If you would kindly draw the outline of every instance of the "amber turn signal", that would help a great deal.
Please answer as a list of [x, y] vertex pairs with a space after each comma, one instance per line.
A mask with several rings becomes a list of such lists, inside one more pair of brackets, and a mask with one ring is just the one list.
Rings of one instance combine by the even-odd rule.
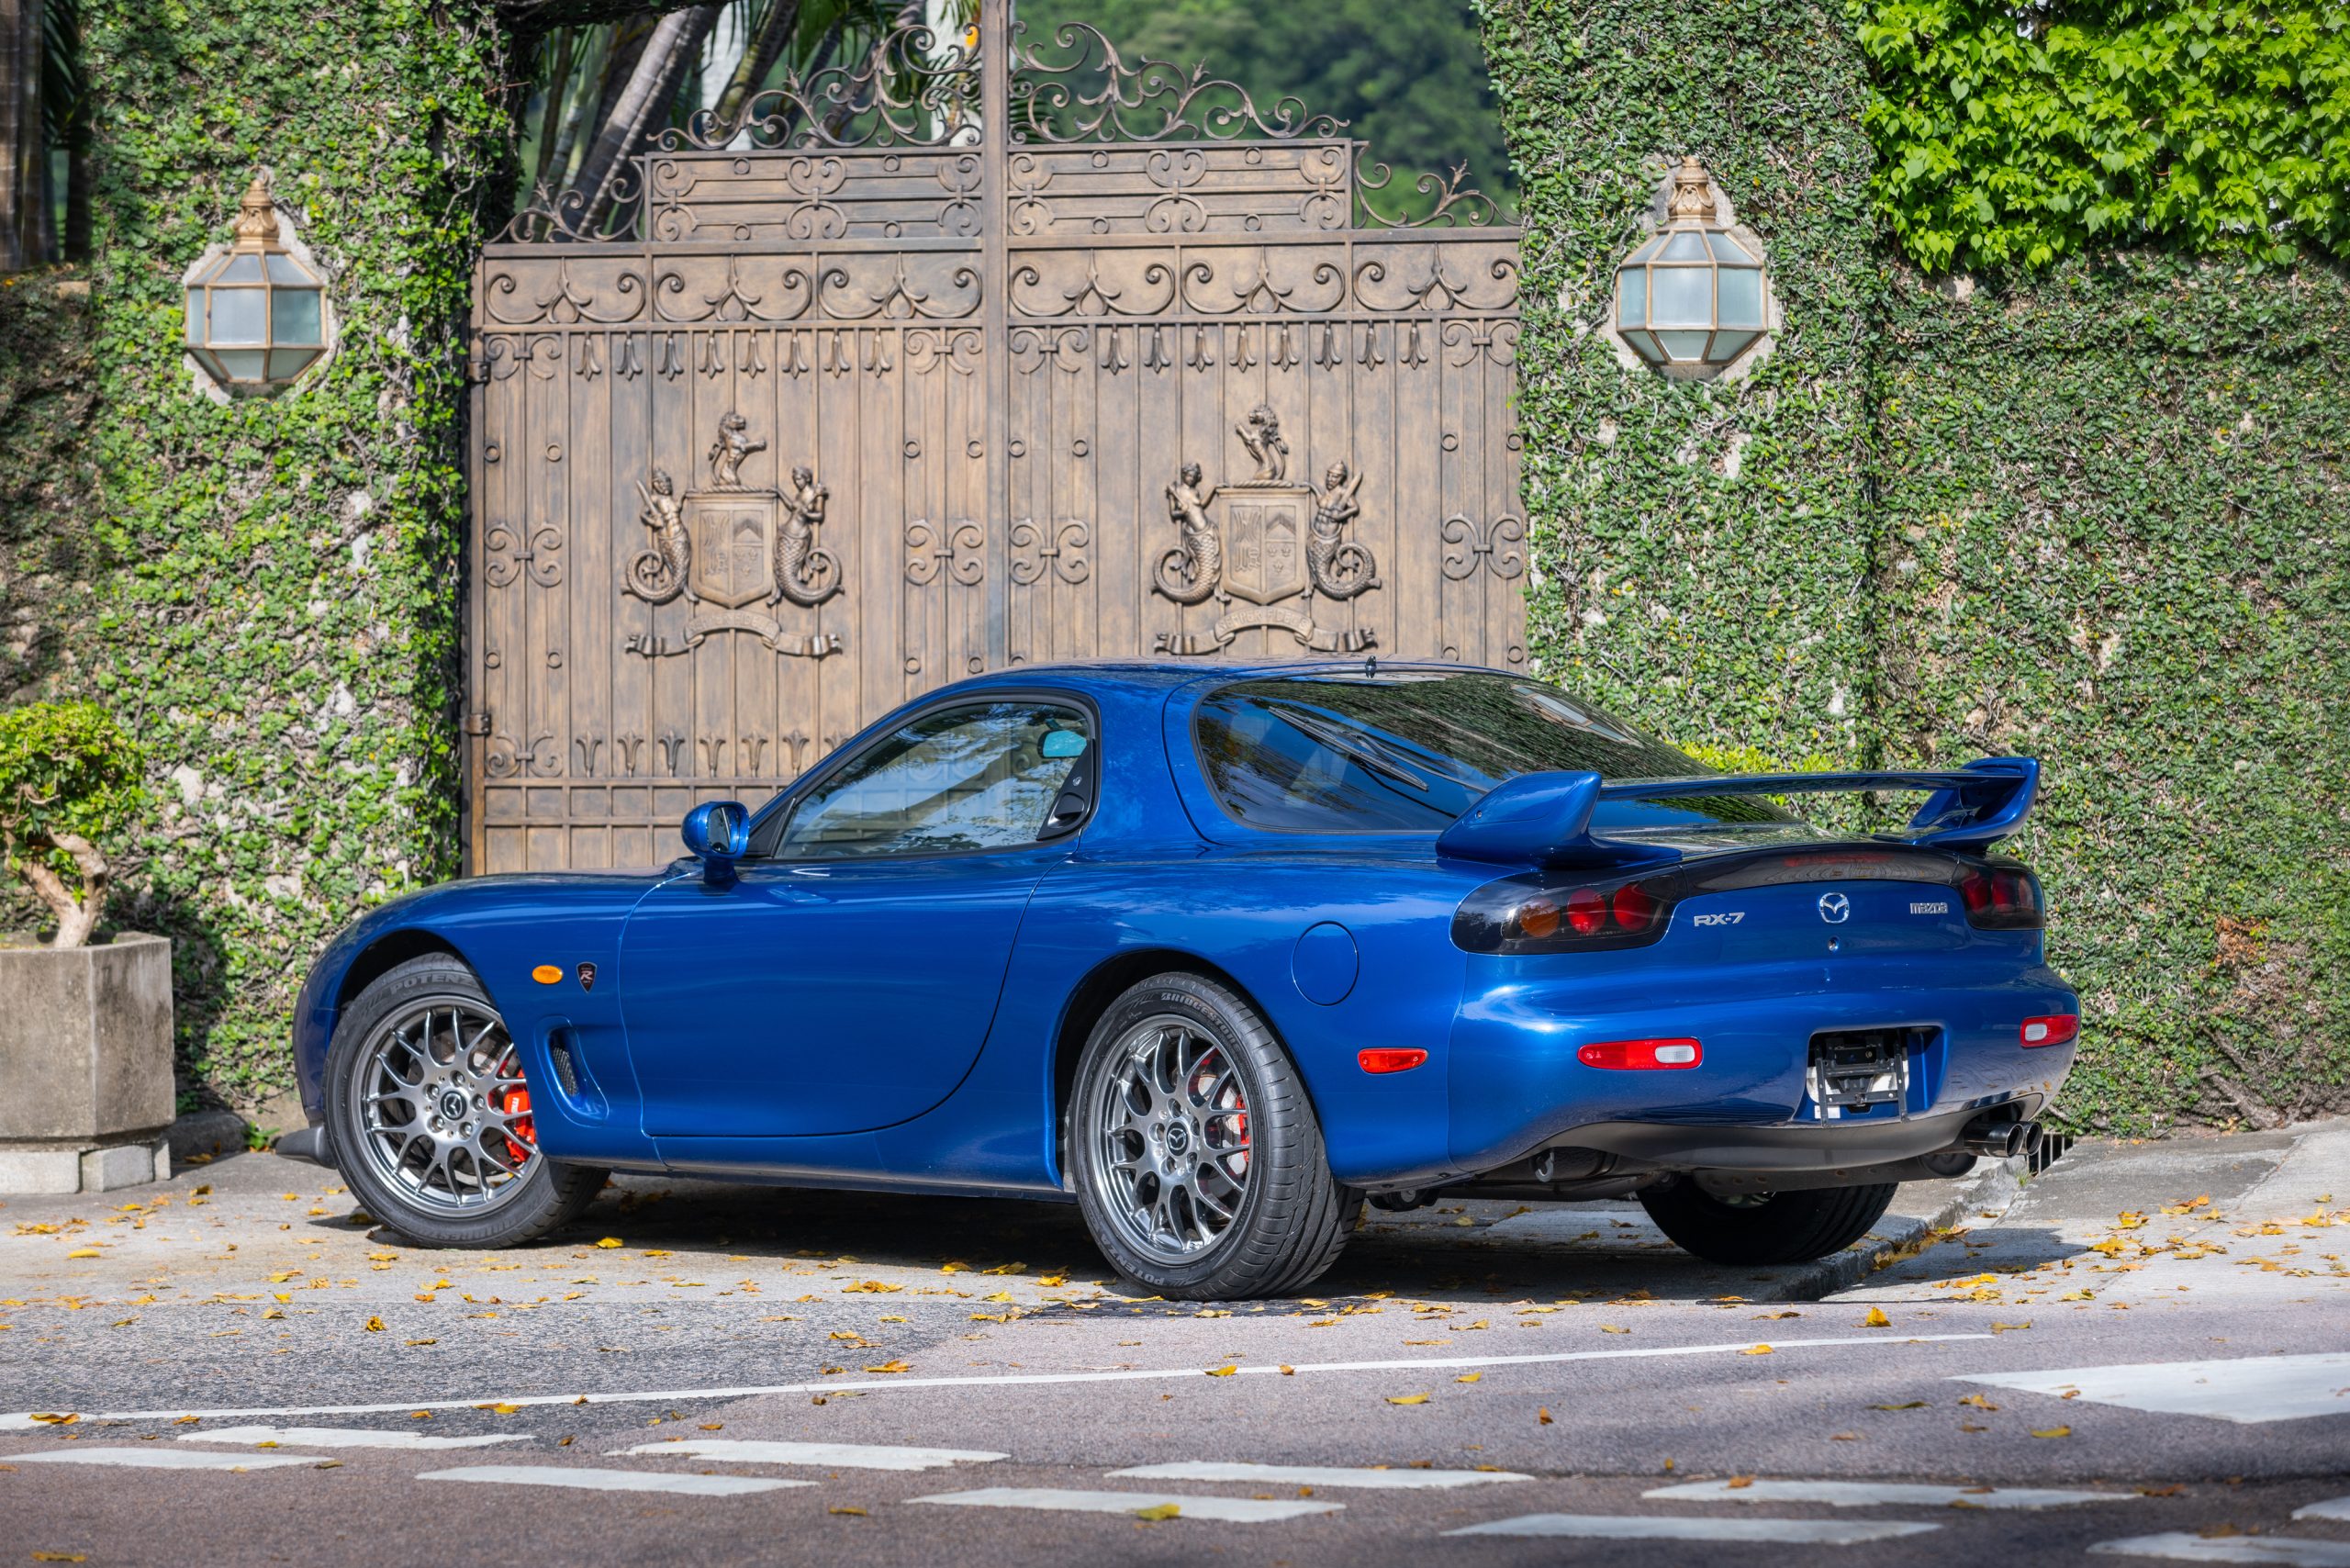
[[559, 966], [552, 964], [542, 964], [532, 969], [532, 978], [541, 984], [551, 985], [559, 983], [564, 979], [564, 971]]

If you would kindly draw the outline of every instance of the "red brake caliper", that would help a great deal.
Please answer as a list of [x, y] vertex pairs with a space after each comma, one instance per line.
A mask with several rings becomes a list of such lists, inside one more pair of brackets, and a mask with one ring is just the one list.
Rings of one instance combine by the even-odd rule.
[[[500, 1111], [510, 1119], [511, 1132], [520, 1134], [521, 1137], [534, 1141], [535, 1136], [533, 1121], [530, 1114], [531, 1103], [527, 1086], [517, 1085], [505, 1092], [500, 1102]], [[509, 1153], [518, 1168], [527, 1161], [532, 1151], [509, 1135], [506, 1140]]]

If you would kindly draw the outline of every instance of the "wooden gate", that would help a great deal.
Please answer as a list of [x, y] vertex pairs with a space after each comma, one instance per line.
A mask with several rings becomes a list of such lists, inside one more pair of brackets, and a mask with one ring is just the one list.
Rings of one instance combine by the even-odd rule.
[[1202, 660], [1427, 655], [1523, 668], [1524, 530], [1511, 411], [1518, 297], [1517, 234], [1459, 181], [1422, 180], [1435, 211], [1408, 223], [1380, 213], [1389, 175], [1339, 124], [1287, 100], [1268, 114], [1233, 84], [1148, 60], [1130, 63], [1090, 27], [1029, 39], [1001, 0], [984, 0], [979, 28], [960, 41], [902, 28], [861, 62], [759, 95], [737, 122], [666, 132], [605, 210], [539, 201], [484, 253], [476, 282], [469, 633], [469, 868], [481, 871], [646, 864], [667, 855], [680, 816], [702, 799], [765, 800], [859, 727], [916, 693], [984, 669], [1136, 655]]

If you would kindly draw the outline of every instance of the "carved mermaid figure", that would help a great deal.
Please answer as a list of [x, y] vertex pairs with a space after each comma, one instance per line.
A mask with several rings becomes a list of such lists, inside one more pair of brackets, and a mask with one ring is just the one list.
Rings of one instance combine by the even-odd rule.
[[1202, 492], [1203, 471], [1197, 463], [1185, 463], [1180, 470], [1179, 478], [1165, 488], [1169, 518], [1181, 532], [1181, 546], [1166, 554], [1156, 567], [1155, 583], [1158, 591], [1180, 605], [1197, 605], [1213, 597], [1223, 602], [1229, 598], [1221, 588], [1221, 539], [1214, 523], [1204, 511], [1213, 492]]
[[654, 547], [637, 554], [626, 570], [626, 588], [639, 597], [655, 604], [666, 602], [685, 588], [690, 566], [691, 540], [670, 476], [662, 469], [653, 471], [650, 491], [641, 482], [638, 487], [643, 502], [639, 521], [654, 532]]
[[836, 558], [815, 544], [816, 530], [823, 521], [829, 497], [828, 487], [817, 484], [811, 467], [802, 465], [792, 469], [790, 494], [785, 498], [784, 514], [775, 544], [774, 566], [778, 594], [797, 604], [812, 607], [833, 595], [840, 588], [840, 571]]
[[1328, 598], [1344, 600], [1379, 585], [1375, 559], [1365, 546], [1341, 539], [1344, 528], [1359, 515], [1361, 508], [1356, 498], [1362, 476], [1351, 473], [1347, 462], [1335, 462], [1326, 473], [1324, 487], [1316, 496], [1316, 506], [1307, 546], [1307, 564], [1313, 586]]

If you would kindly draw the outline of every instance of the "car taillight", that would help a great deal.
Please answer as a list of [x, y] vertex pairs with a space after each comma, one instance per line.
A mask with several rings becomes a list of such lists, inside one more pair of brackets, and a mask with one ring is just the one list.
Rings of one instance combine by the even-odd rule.
[[1576, 1058], [1585, 1066], [1612, 1070], [1695, 1069], [1702, 1060], [1702, 1044], [1695, 1038], [1673, 1037], [1599, 1042], [1579, 1047]]
[[2020, 1043], [2027, 1047], [2051, 1046], [2067, 1043], [2076, 1039], [2080, 1019], [2075, 1014], [2031, 1016], [2023, 1020], [2020, 1031]]
[[1572, 881], [1533, 873], [1485, 885], [1462, 902], [1453, 922], [1454, 942], [1467, 951], [1511, 955], [1606, 950], [1644, 946], [1658, 940], [1669, 924], [1673, 900], [1637, 880]]
[[1969, 924], [1978, 929], [1999, 930], [2041, 929], [2044, 924], [2044, 908], [2040, 886], [2031, 872], [2018, 865], [1994, 865], [1969, 868], [1961, 878], [1958, 888]]

